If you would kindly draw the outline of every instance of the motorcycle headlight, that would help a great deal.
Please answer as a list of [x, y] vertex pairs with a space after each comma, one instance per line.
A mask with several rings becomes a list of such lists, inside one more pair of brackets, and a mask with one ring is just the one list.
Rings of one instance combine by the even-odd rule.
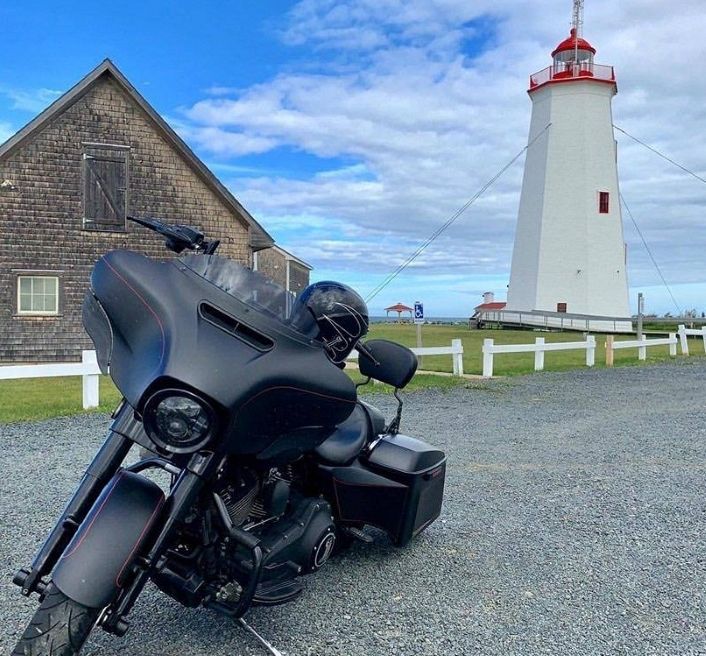
[[215, 414], [212, 408], [205, 402], [194, 395], [181, 390], [161, 390], [150, 397], [145, 405], [144, 418], [144, 426], [149, 436], [157, 445], [170, 452], [177, 453], [191, 453], [202, 447], [210, 438], [215, 426]]

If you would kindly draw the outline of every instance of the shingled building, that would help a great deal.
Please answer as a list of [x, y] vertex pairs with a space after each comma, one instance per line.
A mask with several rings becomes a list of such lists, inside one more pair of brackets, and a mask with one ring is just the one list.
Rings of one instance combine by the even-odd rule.
[[92, 266], [103, 253], [114, 248], [127, 248], [160, 258], [169, 257], [159, 237], [126, 219], [127, 215], [159, 217], [169, 222], [195, 225], [209, 237], [222, 239], [219, 254], [253, 267], [255, 253], [273, 247], [273, 239], [197, 157], [109, 60], [105, 61], [0, 147], [0, 362], [63, 361], [80, 359], [80, 350], [92, 347], [81, 325], [81, 306]]
[[270, 248], [254, 253], [253, 268], [267, 276], [291, 292], [297, 294], [308, 286], [312, 266], [277, 245]]

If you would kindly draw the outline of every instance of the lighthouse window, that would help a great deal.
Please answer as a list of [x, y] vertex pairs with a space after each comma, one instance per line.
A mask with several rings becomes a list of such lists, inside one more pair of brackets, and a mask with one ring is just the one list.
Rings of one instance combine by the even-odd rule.
[[609, 192], [599, 192], [599, 213], [609, 213]]

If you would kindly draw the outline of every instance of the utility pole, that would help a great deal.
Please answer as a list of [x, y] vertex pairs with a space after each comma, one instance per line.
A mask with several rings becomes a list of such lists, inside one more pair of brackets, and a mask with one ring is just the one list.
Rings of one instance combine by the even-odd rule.
[[642, 293], [638, 293], [637, 316], [637, 339], [642, 341], [643, 337], [643, 325], [644, 303], [644, 297]]

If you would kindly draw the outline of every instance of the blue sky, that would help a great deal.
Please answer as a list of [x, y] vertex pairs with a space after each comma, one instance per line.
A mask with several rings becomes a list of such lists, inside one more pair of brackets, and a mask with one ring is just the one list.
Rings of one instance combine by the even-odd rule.
[[[526, 144], [530, 105], [525, 93], [528, 75], [547, 66], [552, 48], [567, 35], [570, 16], [570, 0], [537, 0], [531, 4], [505, 0], [299, 0], [258, 2], [152, 3], [25, 2], [0, 4], [0, 139], [9, 136], [103, 59], [109, 56], [283, 246], [314, 264], [316, 277], [341, 279], [367, 293]], [[614, 102], [614, 122], [704, 175], [706, 84], [675, 62], [706, 60], [706, 14], [697, 0], [680, 0], [678, 13], [660, 0], [587, 0], [585, 35], [598, 49], [597, 62], [616, 65], [620, 92]], [[373, 314], [392, 303], [424, 300], [429, 316], [467, 316], [484, 290], [505, 297], [522, 172], [522, 159], [445, 234], [370, 304]], [[704, 212], [706, 187], [618, 134], [622, 191], [681, 307], [706, 309]], [[628, 218], [624, 216], [632, 295], [645, 291], [648, 311], [676, 311]]]

